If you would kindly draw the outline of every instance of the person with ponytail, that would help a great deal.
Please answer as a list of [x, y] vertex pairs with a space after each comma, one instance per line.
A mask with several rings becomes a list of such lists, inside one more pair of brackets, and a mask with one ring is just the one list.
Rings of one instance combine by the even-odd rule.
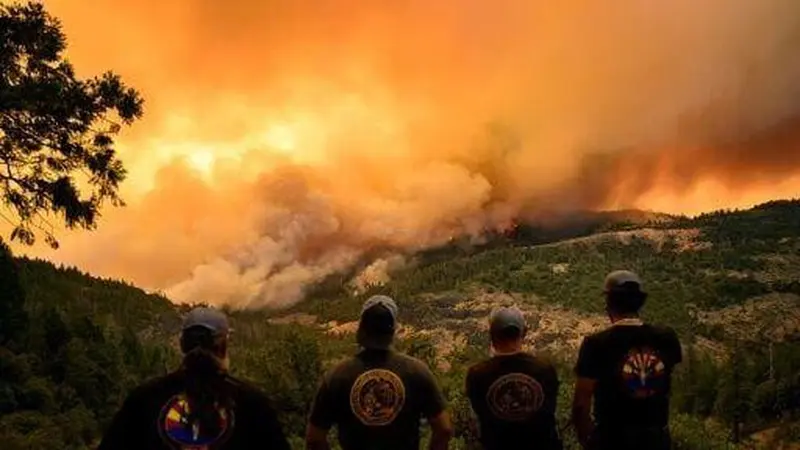
[[185, 319], [180, 339], [180, 347], [184, 356], [181, 366], [172, 373], [147, 382], [132, 391], [112, 421], [97, 450], [153, 449], [186, 450], [231, 450], [255, 448], [289, 450], [289, 445], [268, 398], [256, 388], [230, 375], [228, 371], [228, 344], [231, 330], [226, 316], [219, 310], [201, 307], [191, 310]]

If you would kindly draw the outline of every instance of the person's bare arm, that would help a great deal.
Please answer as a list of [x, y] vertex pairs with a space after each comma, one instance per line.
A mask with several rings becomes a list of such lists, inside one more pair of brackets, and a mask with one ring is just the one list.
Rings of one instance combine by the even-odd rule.
[[594, 431], [594, 424], [591, 414], [591, 408], [593, 396], [596, 384], [595, 380], [587, 378], [578, 378], [576, 382], [572, 408], [572, 421], [576, 429], [579, 442], [584, 449], [588, 450], [591, 437]]
[[469, 409], [469, 420], [468, 427], [469, 431], [474, 438], [479, 439], [481, 438], [480, 423], [477, 414], [471, 406]]
[[306, 434], [306, 450], [330, 450], [330, 445], [328, 439], [328, 432], [333, 427], [336, 422], [335, 403], [329, 382], [330, 372], [321, 381], [312, 404], [308, 420]]
[[454, 431], [450, 416], [447, 410], [444, 410], [434, 417], [428, 419], [432, 432], [429, 448], [431, 450], [447, 450], [449, 447], [449, 442], [453, 435]]
[[307, 427], [306, 438], [306, 450], [330, 450], [330, 446], [328, 440], [328, 430], [320, 428], [314, 425], [309, 423]]

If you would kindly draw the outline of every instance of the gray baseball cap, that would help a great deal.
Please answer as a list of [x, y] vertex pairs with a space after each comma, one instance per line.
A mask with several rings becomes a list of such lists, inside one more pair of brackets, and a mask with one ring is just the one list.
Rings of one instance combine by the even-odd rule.
[[526, 330], [526, 322], [523, 314], [521, 310], [515, 306], [510, 307], [500, 307], [496, 308], [491, 312], [489, 320], [491, 333], [509, 328], [515, 328], [521, 331]]
[[366, 300], [362, 307], [361, 313], [362, 317], [366, 311], [372, 308], [377, 306], [381, 306], [387, 309], [395, 320], [397, 319], [398, 308], [395, 302], [391, 297], [384, 295], [375, 295]]
[[198, 307], [193, 309], [185, 316], [182, 329], [185, 330], [195, 327], [203, 327], [209, 330], [215, 335], [227, 335], [231, 330], [227, 317], [223, 312], [213, 308], [203, 307]]
[[398, 308], [394, 300], [390, 297], [383, 295], [375, 295], [366, 300], [362, 307], [357, 335], [358, 342], [362, 347], [370, 349], [388, 349], [393, 341], [397, 320]]
[[617, 270], [608, 274], [604, 283], [604, 293], [623, 290], [628, 291], [638, 292], [642, 291], [642, 282], [638, 275], [631, 271], [625, 270]]

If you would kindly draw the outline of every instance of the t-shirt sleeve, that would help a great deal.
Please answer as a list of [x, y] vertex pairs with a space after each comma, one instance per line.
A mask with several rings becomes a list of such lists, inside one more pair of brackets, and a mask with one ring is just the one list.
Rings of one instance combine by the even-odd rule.
[[335, 423], [335, 416], [333, 392], [331, 388], [330, 374], [327, 374], [320, 383], [312, 403], [309, 421], [315, 427], [327, 430], [331, 428]]
[[115, 414], [109, 427], [104, 434], [97, 450], [121, 450], [137, 448], [137, 441], [139, 437], [139, 430], [136, 423], [137, 419], [142, 416], [139, 405], [139, 400], [140, 394], [138, 390], [133, 390], [125, 400], [119, 411]]
[[475, 369], [471, 367], [467, 371], [465, 378], [465, 391], [470, 402], [473, 407], [475, 406], [478, 397], [477, 392], [477, 375]]
[[287, 440], [277, 416], [271, 403], [267, 397], [263, 395], [259, 395], [256, 400], [257, 410], [254, 415], [255, 421], [254, 432], [258, 435], [254, 441], [264, 448], [283, 450], [292, 450]]
[[558, 373], [554, 365], [550, 364], [549, 369], [549, 375], [551, 378], [552, 386], [554, 387], [556, 395], [558, 394], [558, 391], [561, 383], [559, 377]]
[[467, 373], [464, 379], [464, 390], [467, 394], [467, 399], [468, 397], [471, 402], [475, 396], [475, 370], [471, 367], [467, 369]]
[[682, 351], [682, 347], [679, 339], [676, 332], [674, 330], [670, 330], [669, 336], [669, 340], [671, 352], [671, 356], [674, 364], [678, 364], [682, 362], [683, 358]]
[[543, 361], [544, 367], [538, 372], [542, 375], [538, 377], [541, 382], [544, 389], [544, 396], [545, 400], [544, 404], [547, 412], [555, 413], [557, 406], [559, 394], [560, 381], [556, 367], [548, 360]]
[[419, 378], [420, 382], [418, 387], [420, 390], [420, 397], [422, 400], [422, 414], [427, 418], [432, 418], [438, 416], [446, 407], [446, 402], [442, 392], [434, 375], [426, 365], [422, 364], [419, 368]]
[[583, 340], [579, 352], [578, 359], [576, 363], [575, 370], [576, 375], [581, 378], [599, 379], [601, 373], [600, 356], [595, 342], [592, 338], [588, 337]]

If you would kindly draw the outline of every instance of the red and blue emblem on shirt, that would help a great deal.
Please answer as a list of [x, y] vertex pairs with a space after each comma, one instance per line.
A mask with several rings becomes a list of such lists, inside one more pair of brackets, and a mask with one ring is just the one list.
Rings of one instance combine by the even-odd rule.
[[623, 362], [621, 372], [622, 380], [626, 389], [631, 396], [638, 399], [648, 398], [652, 396], [663, 392], [665, 384], [665, 364], [660, 358], [657, 352], [648, 348], [637, 348], [630, 351], [626, 356]]
[[164, 406], [158, 423], [160, 434], [167, 443], [174, 448], [182, 450], [206, 450], [222, 443], [228, 436], [233, 427], [233, 415], [231, 411], [223, 407], [217, 406], [211, 412], [212, 422], [206, 422], [206, 427], [202, 426], [201, 421], [191, 414], [190, 404], [185, 395], [180, 394], [171, 398]]

